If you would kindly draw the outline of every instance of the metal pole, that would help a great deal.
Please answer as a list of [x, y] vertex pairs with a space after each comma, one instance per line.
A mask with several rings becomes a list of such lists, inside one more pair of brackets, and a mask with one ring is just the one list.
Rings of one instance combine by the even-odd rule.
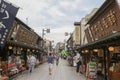
[[42, 31], [42, 38], [44, 38], [44, 28]]

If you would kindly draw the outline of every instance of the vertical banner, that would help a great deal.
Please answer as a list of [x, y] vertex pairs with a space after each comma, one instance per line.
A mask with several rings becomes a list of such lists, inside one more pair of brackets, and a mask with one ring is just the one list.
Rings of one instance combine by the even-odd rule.
[[16, 15], [19, 8], [14, 6], [10, 3], [8, 3], [2, 0], [0, 0], [0, 47], [3, 47], [5, 44], [6, 40], [11, 28]]

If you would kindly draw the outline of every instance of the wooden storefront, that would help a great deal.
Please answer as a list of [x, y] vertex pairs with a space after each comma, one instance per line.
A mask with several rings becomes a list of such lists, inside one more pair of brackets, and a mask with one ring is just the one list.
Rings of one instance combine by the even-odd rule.
[[[88, 22], [87, 24], [91, 25], [85, 30], [85, 31], [88, 42], [89, 43], [85, 45], [80, 47], [79, 50], [80, 51], [84, 51], [84, 53], [89, 54], [90, 56], [90, 58], [95, 58], [97, 63], [97, 70], [98, 68], [100, 69], [96, 71], [102, 75], [103, 75], [104, 79], [106, 80], [110, 79], [111, 80], [119, 80], [120, 72], [120, 67], [118, 67], [118, 66], [120, 62], [120, 30], [120, 8], [118, 3], [117, 0], [106, 0], [103, 4], [95, 14]], [[110, 51], [110, 48], [114, 50]], [[94, 50], [97, 49], [97, 50], [95, 53]], [[85, 52], [85, 50], [89, 50], [87, 51]], [[87, 59], [85, 60], [89, 60], [91, 59]], [[87, 64], [87, 62], [84, 63]], [[100, 70], [102, 71], [99, 71]]]
[[1, 59], [0, 58], [1, 62], [2, 67], [1, 65], [2, 70], [1, 72], [2, 76], [8, 76], [10, 79], [17, 74], [27, 69], [27, 56], [29, 53], [33, 53], [38, 60], [41, 60], [39, 59], [40, 57], [40, 50], [39, 46], [41, 45], [41, 41], [40, 43], [41, 39], [40, 36], [39, 36], [29, 27], [17, 18], [16, 17], [13, 23], [12, 27], [10, 31], [10, 34], [8, 36], [7, 41], [4, 47], [0, 49], [0, 51], [2, 54], [0, 55]]

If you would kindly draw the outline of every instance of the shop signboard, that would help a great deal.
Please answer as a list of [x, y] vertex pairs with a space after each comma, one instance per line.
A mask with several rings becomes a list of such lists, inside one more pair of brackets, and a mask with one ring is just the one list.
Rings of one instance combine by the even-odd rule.
[[3, 47], [5, 44], [6, 40], [11, 28], [13, 22], [18, 10], [18, 8], [14, 6], [10, 3], [6, 2], [2, 0], [0, 0], [0, 47]]
[[90, 24], [90, 30], [92, 34], [93, 38], [93, 40], [98, 40], [102, 38], [104, 38], [111, 35], [112, 34], [116, 33], [116, 32], [120, 31], [120, 21], [119, 23], [120, 19], [120, 9], [118, 4], [116, 0], [112, 0], [112, 2], [108, 4], [107, 2], [105, 6], [104, 4], [98, 11], [93, 18], [94, 18], [94, 22], [93, 20]]
[[76, 45], [80, 45], [80, 28], [81, 27], [77, 26], [76, 25], [75, 30], [73, 33], [74, 37], [73, 35], [74, 41], [74, 42]]
[[17, 32], [16, 33], [15, 41], [16, 39], [18, 42], [22, 42], [23, 44], [27, 44], [32, 45], [37, 44], [36, 41], [37, 43], [38, 37], [34, 32], [29, 30], [24, 27], [24, 25], [20, 24]]

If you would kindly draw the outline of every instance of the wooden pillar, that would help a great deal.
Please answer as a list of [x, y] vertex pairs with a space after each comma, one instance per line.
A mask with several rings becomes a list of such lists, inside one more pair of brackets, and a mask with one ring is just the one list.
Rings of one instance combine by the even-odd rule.
[[104, 52], [104, 80], [107, 80], [107, 57], [108, 51], [107, 46], [103, 46], [102, 48]]

